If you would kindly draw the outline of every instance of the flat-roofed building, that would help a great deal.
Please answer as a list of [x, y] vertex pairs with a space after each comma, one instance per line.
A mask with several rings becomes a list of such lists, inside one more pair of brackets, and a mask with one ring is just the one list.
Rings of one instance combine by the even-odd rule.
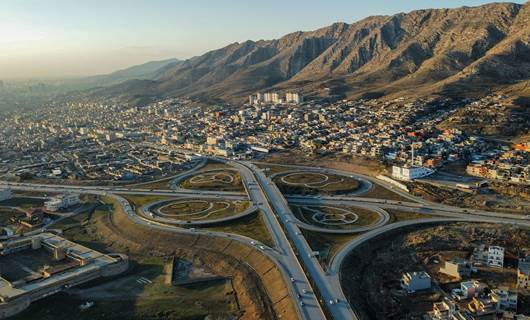
[[401, 283], [401, 287], [409, 292], [413, 292], [421, 290], [430, 289], [431, 287], [431, 279], [430, 275], [423, 271], [417, 272], [407, 272], [402, 275]]
[[58, 211], [62, 209], [66, 209], [72, 206], [76, 205], [80, 203], [79, 195], [75, 194], [67, 193], [69, 194], [65, 194], [54, 197], [45, 203], [45, 208], [50, 211]]
[[0, 243], [0, 319], [10, 317], [24, 310], [33, 302], [73, 286], [79, 285], [98, 278], [115, 276], [127, 270], [128, 266], [128, 257], [121, 255], [103, 254], [63, 238], [55, 234], [46, 232], [5, 241]]
[[520, 258], [518, 262], [517, 279], [517, 287], [520, 288], [526, 289], [530, 289], [530, 256], [521, 259]]

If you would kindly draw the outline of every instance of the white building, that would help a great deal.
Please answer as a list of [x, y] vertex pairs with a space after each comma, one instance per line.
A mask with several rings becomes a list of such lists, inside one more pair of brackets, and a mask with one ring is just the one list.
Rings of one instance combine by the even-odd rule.
[[490, 246], [488, 249], [488, 260], [487, 262], [488, 266], [493, 267], [503, 268], [504, 260], [504, 253], [505, 249], [503, 247], [497, 246]]
[[287, 92], [285, 96], [285, 101], [286, 103], [290, 103], [299, 104], [303, 102], [303, 98], [302, 94], [293, 92]]
[[409, 167], [411, 166], [392, 166], [392, 177], [399, 180], [410, 181], [420, 178], [428, 176], [434, 173], [435, 171], [431, 169], [423, 167], [415, 166]]
[[431, 279], [430, 275], [423, 271], [418, 272], [407, 272], [402, 275], [401, 283], [401, 287], [409, 292], [414, 292], [420, 290], [431, 289]]
[[0, 190], [0, 201], [2, 201], [7, 200], [12, 198], [12, 193], [11, 189], [7, 188], [3, 188], [1, 189]]
[[45, 206], [47, 210], [52, 211], [57, 211], [59, 210], [68, 208], [72, 206], [80, 203], [79, 195], [75, 194], [63, 194], [65, 195], [60, 195], [53, 198], [46, 202], [45, 201]]

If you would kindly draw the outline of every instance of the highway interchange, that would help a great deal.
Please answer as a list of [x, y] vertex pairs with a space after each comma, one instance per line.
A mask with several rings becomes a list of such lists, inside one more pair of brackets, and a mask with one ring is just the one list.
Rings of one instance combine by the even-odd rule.
[[[390, 190], [411, 201], [400, 201], [359, 197], [359, 192], [346, 196], [317, 196], [283, 195], [269, 176], [254, 163], [214, 158], [231, 166], [240, 173], [246, 193], [177, 189], [171, 190], [149, 189], [141, 185], [129, 186], [82, 186], [0, 182], [0, 186], [7, 186], [14, 190], [50, 193], [72, 192], [110, 196], [119, 202], [129, 219], [135, 223], [162, 230], [179, 233], [203, 233], [213, 237], [229, 238], [255, 247], [274, 261], [282, 273], [295, 304], [300, 319], [358, 319], [355, 311], [346, 300], [340, 284], [340, 267], [345, 257], [359, 245], [390, 230], [416, 224], [426, 224], [463, 221], [501, 223], [530, 227], [530, 220], [524, 216], [459, 208], [428, 202], [397, 189], [385, 182], [369, 177], [342, 171], [321, 168], [294, 166], [285, 166], [292, 172], [318, 172], [342, 176], [354, 177], [371, 185], [375, 183]], [[220, 232], [204, 231], [199, 228], [188, 229], [153, 220], [146, 208], [135, 208], [121, 195], [143, 195], [198, 199], [251, 200], [253, 204], [252, 210], [260, 210], [274, 242], [274, 247], [270, 248], [254, 240], [243, 236]], [[382, 218], [377, 224], [348, 230], [325, 229], [299, 221], [289, 207], [289, 203], [309, 205], [346, 205], [364, 208], [378, 212]], [[324, 270], [315, 254], [302, 234], [301, 228], [309, 229], [313, 231], [331, 233], [346, 233], [365, 232], [343, 246], [332, 259], [328, 269]], [[434, 216], [428, 219], [408, 220], [388, 224], [390, 218], [384, 209], [394, 209]], [[204, 166], [205, 159], [189, 171], [174, 177], [173, 181], [190, 176]]]

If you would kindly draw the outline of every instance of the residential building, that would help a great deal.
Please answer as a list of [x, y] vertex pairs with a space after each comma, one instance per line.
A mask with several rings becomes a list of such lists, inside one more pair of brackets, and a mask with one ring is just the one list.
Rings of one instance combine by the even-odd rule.
[[512, 311], [517, 311], [518, 295], [517, 291], [510, 289], [506, 287], [501, 287], [492, 290], [491, 295], [492, 300], [496, 303], [496, 308], [497, 312]]
[[444, 266], [440, 268], [440, 272], [455, 278], [460, 279], [463, 277], [467, 277], [471, 275], [472, 270], [472, 266], [470, 262], [466, 260], [461, 259], [452, 260], [446, 261]]
[[520, 288], [526, 289], [530, 289], [530, 256], [525, 257], [521, 259], [520, 258], [518, 263], [517, 278], [517, 287]]
[[503, 247], [497, 246], [490, 246], [488, 249], [488, 266], [493, 267], [503, 268], [504, 262], [504, 253], [505, 249]]
[[434, 173], [435, 171], [431, 169], [423, 167], [415, 166], [392, 166], [392, 177], [399, 180], [410, 181], [428, 176]]
[[46, 202], [45, 203], [45, 208], [50, 211], [59, 211], [59, 210], [68, 208], [72, 206], [80, 203], [79, 195], [75, 194], [64, 194], [55, 197]]
[[401, 287], [409, 292], [413, 292], [421, 290], [430, 289], [431, 287], [431, 278], [429, 274], [423, 271], [417, 272], [407, 272], [402, 275], [401, 283]]

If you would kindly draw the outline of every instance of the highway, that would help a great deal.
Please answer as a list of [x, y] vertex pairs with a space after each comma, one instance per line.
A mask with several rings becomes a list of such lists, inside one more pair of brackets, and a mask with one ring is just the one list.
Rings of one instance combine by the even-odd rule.
[[[74, 192], [110, 196], [120, 203], [126, 215], [136, 224], [176, 233], [199, 234], [215, 237], [229, 238], [253, 246], [275, 262], [283, 276], [300, 319], [326, 319], [326, 311], [335, 319], [358, 319], [355, 311], [346, 300], [340, 284], [340, 269], [345, 257], [363, 243], [392, 230], [413, 225], [454, 222], [461, 221], [499, 223], [530, 227], [530, 219], [526, 216], [455, 207], [429, 202], [413, 196], [386, 183], [370, 177], [357, 175], [349, 172], [320, 168], [289, 166], [292, 172], [310, 171], [353, 177], [363, 181], [363, 192], [367, 192], [375, 183], [403, 196], [408, 200], [401, 201], [360, 197], [361, 192], [338, 196], [319, 196], [283, 195], [272, 180], [272, 177], [267, 177], [262, 169], [249, 162], [211, 158], [232, 165], [240, 174], [247, 193], [177, 189], [173, 190], [147, 189], [136, 186], [73, 186], [67, 185], [0, 182], [0, 186], [18, 190], [52, 193]], [[123, 196], [126, 195], [154, 195], [181, 199], [190, 198], [196, 199], [237, 200], [250, 199], [253, 203], [251, 210], [260, 210], [274, 243], [274, 247], [270, 248], [262, 244], [256, 245], [253, 239], [239, 235], [183, 228], [162, 220], [156, 221], [150, 217], [149, 208], [152, 204], [146, 205], [137, 212]], [[355, 228], [351, 230], [326, 229], [299, 221], [290, 209], [289, 203], [303, 205], [329, 205], [352, 206], [372, 210], [379, 213], [381, 219], [372, 225]], [[328, 269], [324, 270], [317, 257], [302, 234], [301, 228], [325, 233], [344, 233], [365, 232], [344, 245], [331, 260]], [[390, 216], [384, 209], [390, 209], [418, 213], [431, 217], [423, 219], [401, 221], [389, 224]], [[204, 165], [204, 160], [199, 165], [175, 177], [176, 181], [191, 175]], [[250, 209], [241, 214], [249, 214]]]

